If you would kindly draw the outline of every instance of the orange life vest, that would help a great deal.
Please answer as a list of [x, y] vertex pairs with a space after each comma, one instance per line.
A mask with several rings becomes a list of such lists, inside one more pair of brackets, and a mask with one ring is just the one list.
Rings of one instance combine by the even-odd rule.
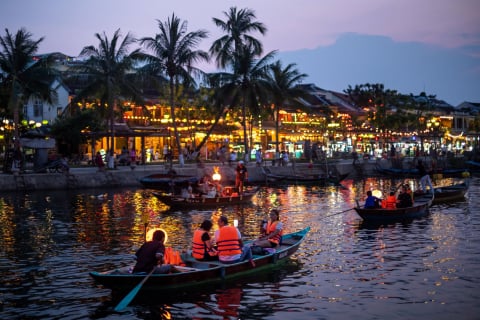
[[218, 257], [226, 256], [230, 256], [240, 254], [242, 253], [237, 229], [232, 226], [224, 226], [219, 229], [217, 243]]
[[396, 207], [396, 201], [397, 201], [395, 196], [390, 196], [390, 195], [386, 198], [385, 203], [385, 208], [390, 209], [395, 209]]
[[192, 241], [192, 256], [196, 259], [204, 259], [205, 255], [206, 245], [202, 240], [202, 237], [205, 232], [206, 234], [206, 230], [199, 229], [194, 232], [194, 235]]
[[[273, 224], [270, 220], [267, 224], [266, 233], [268, 235], [273, 233], [276, 231], [276, 227], [278, 223], [278, 221], [274, 221]], [[280, 232], [273, 237], [268, 239], [271, 242], [278, 244], [280, 243], [281, 237], [283, 233], [281, 230]]]

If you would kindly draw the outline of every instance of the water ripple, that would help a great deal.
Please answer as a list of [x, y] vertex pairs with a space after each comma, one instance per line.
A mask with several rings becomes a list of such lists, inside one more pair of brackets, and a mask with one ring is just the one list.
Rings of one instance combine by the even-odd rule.
[[[342, 319], [351, 317], [365, 319], [400, 319], [424, 317], [474, 319], [480, 314], [478, 284], [480, 280], [480, 216], [479, 211], [480, 181], [474, 178], [466, 201], [432, 207], [429, 217], [405, 223], [372, 226], [363, 224], [352, 208], [368, 187], [388, 188], [397, 185], [396, 181], [370, 179], [362, 182], [346, 181], [345, 188], [331, 187], [324, 188], [299, 186], [262, 189], [251, 206], [226, 208], [213, 210], [169, 211], [145, 190], [93, 190], [54, 192], [36, 192], [23, 196], [8, 194], [0, 195], [0, 310], [2, 318], [17, 319], [193, 319]], [[216, 220], [221, 214], [239, 220], [239, 226], [246, 239], [255, 238], [260, 223], [270, 208], [279, 208], [287, 233], [311, 225], [311, 231], [299, 250], [285, 268], [209, 289], [175, 292], [170, 296], [139, 297], [124, 313], [118, 314], [112, 310], [121, 297], [112, 296], [111, 292], [95, 284], [87, 272], [94, 270], [100, 271], [134, 263], [133, 254], [145, 238], [145, 221], [148, 228], [162, 227], [170, 234], [169, 245], [181, 250], [188, 248], [194, 229], [206, 218]]]

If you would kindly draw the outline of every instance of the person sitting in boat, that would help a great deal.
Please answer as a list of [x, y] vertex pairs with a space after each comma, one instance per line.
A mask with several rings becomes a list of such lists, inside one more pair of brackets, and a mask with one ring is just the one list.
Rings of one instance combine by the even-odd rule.
[[194, 233], [192, 241], [192, 257], [198, 260], [207, 261], [218, 260], [218, 252], [214, 247], [209, 233], [213, 225], [213, 223], [209, 220], [204, 220], [198, 229]]
[[388, 197], [383, 201], [382, 202], [382, 207], [388, 209], [396, 209], [397, 199], [395, 196], [395, 192], [393, 191], [391, 191]]
[[200, 193], [203, 195], [207, 195], [211, 188], [210, 176], [208, 175], [204, 175], [201, 179], [199, 183], [199, 185]]
[[215, 242], [217, 246], [219, 261], [225, 264], [231, 264], [247, 260], [249, 260], [252, 266], [256, 266], [255, 265], [252, 259], [253, 258], [250, 246], [244, 246], [241, 235], [238, 229], [234, 226], [229, 226], [227, 217], [221, 216], [218, 221], [219, 229], [215, 233]]
[[381, 199], [377, 198], [379, 197], [373, 196], [373, 195], [371, 190], [368, 190], [367, 193], [367, 199], [366, 197], [364, 208], [367, 209], [380, 208]]
[[181, 197], [184, 198], [194, 198], [193, 189], [191, 185], [191, 182], [189, 182], [189, 184], [187, 188], [182, 188], [181, 193]]
[[194, 198], [195, 196], [193, 192], [192, 182], [189, 182], [187, 189], [187, 192], [190, 198]]
[[217, 191], [215, 185], [209, 185], [208, 188], [207, 194], [201, 195], [205, 198], [215, 198], [217, 195]]
[[398, 196], [397, 203], [397, 208], [401, 208], [412, 207], [413, 205], [412, 196], [409, 194], [407, 186], [402, 186], [402, 188], [401, 192]]
[[165, 238], [165, 234], [162, 230], [158, 230], [153, 233], [152, 240], [144, 243], [136, 253], [137, 260], [136, 264], [133, 269], [132, 273], [149, 273], [154, 267], [155, 269], [153, 273], [169, 273], [171, 270], [171, 265], [167, 264], [164, 264], [165, 247], [164, 244]]
[[279, 210], [274, 209], [269, 213], [270, 219], [268, 222], [264, 223], [262, 227], [262, 236], [258, 240], [254, 241], [253, 245], [258, 246], [265, 248], [273, 248], [277, 247], [280, 243], [283, 232], [283, 224], [279, 218]]

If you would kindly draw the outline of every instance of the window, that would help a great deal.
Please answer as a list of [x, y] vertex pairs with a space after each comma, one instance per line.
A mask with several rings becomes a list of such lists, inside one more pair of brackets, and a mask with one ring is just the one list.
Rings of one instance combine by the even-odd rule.
[[35, 100], [33, 106], [33, 117], [43, 117], [43, 102], [39, 100]]

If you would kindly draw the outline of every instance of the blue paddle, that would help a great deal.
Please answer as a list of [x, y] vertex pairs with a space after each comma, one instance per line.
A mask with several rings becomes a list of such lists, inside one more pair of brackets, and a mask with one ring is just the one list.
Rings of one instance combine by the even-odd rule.
[[143, 285], [149, 278], [152, 274], [155, 269], [155, 267], [154, 267], [147, 276], [126, 295], [118, 304], [114, 309], [117, 312], [119, 312], [126, 308], [129, 304], [135, 297]]

